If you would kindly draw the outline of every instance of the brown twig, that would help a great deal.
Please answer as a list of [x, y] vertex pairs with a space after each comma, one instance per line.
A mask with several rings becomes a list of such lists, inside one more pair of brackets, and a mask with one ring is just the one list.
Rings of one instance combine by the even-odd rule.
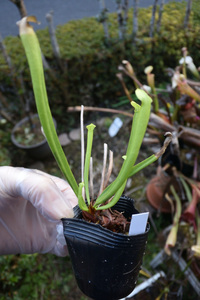
[[160, 150], [154, 155], [158, 158], [163, 155], [170, 142], [172, 141], [172, 137], [173, 137], [171, 132], [166, 132], [164, 136], [166, 137], [164, 141], [164, 143]]
[[117, 73], [116, 75], [119, 80], [121, 83], [126, 95], [130, 102], [134, 101], [133, 100], [131, 97], [130, 93], [126, 86], [124, 82], [122, 73]]
[[[121, 71], [122, 71], [128, 76], [141, 88], [143, 88], [143, 86], [139, 81], [134, 75], [129, 73], [126, 69], [127, 68], [123, 68], [125, 67], [121, 65], [117, 68]], [[149, 94], [146, 90], [144, 91], [148, 93], [146, 94]]]
[[159, 129], [160, 130], [174, 132], [172, 131], [176, 131], [176, 127], [170, 124], [157, 115], [153, 113], [152, 112], [150, 116], [149, 125], [150, 125]]
[[[120, 110], [104, 108], [102, 108], [86, 106], [84, 108], [85, 111], [96, 111], [110, 113], [115, 113], [124, 115], [132, 118], [134, 116], [132, 115], [134, 114], [130, 113]], [[70, 112], [79, 112], [81, 110], [81, 106], [75, 106], [73, 107], [68, 107], [67, 111]]]

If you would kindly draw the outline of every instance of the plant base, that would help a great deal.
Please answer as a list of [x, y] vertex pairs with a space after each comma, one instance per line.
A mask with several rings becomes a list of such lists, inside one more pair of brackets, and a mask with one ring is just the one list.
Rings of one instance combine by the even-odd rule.
[[[135, 236], [131, 236], [124, 234], [116, 233], [104, 228], [97, 224], [87, 222], [81, 219], [81, 212], [76, 206], [75, 214], [75, 218], [71, 219], [62, 219], [64, 228], [64, 233], [72, 263], [76, 279], [79, 287], [84, 294], [93, 299], [98, 300], [102, 299], [109, 300], [119, 299], [125, 297], [131, 293], [135, 287], [146, 245], [149, 228], [149, 223], [145, 233]], [[132, 214], [138, 213], [133, 204], [133, 200], [122, 196], [113, 209], [124, 213], [127, 219], [131, 218]]]

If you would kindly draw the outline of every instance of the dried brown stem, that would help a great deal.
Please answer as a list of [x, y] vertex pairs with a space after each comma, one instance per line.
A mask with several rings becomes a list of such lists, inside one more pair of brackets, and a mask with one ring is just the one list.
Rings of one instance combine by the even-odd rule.
[[166, 139], [165, 137], [164, 143], [162, 147], [162, 148], [154, 155], [158, 158], [163, 155], [170, 142], [172, 141], [172, 133], [170, 132], [166, 132], [165, 135]]
[[[121, 71], [122, 71], [134, 81], [139, 87], [143, 89], [143, 86], [134, 75], [129, 73], [126, 68], [125, 68], [121, 65], [117, 68]], [[149, 94], [146, 90], [144, 91], [148, 93], [146, 94]]]
[[183, 135], [181, 134], [186, 134], [197, 138], [200, 139], [200, 130], [192, 128], [181, 126], [178, 127], [179, 131], [179, 136]]
[[[115, 113], [124, 115], [132, 118], [134, 116], [132, 115], [134, 114], [130, 113], [120, 110], [104, 108], [102, 108], [86, 106], [84, 108], [85, 111], [96, 111], [110, 113]], [[77, 112], [81, 110], [81, 106], [76, 106], [74, 107], [68, 107], [67, 111], [70, 112]]]
[[126, 95], [130, 102], [134, 101], [133, 100], [131, 97], [130, 93], [125, 84], [123, 79], [123, 75], [121, 73], [117, 73], [116, 75], [117, 77], [120, 81], [124, 90]]
[[200, 82], [198, 82], [191, 80], [188, 79], [186, 80], [188, 84], [195, 87], [195, 86], [199, 86], [200, 88]]
[[149, 125], [150, 125], [166, 132], [167, 131], [171, 132], [176, 131], [176, 127], [168, 123], [163, 119], [157, 115], [153, 113], [152, 112], [150, 116]]

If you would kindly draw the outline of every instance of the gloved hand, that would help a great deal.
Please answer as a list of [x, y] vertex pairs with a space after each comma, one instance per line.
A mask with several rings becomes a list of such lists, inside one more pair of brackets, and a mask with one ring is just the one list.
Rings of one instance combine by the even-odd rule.
[[22, 168], [17, 168], [4, 166], [0, 168], [0, 255], [7, 254], [20, 254], [43, 253], [52, 253], [61, 256], [67, 256], [67, 249], [62, 230], [62, 222], [59, 220], [63, 217], [73, 217], [73, 208], [77, 203], [77, 199], [73, 191], [67, 182], [62, 179], [52, 176], [40, 171]]

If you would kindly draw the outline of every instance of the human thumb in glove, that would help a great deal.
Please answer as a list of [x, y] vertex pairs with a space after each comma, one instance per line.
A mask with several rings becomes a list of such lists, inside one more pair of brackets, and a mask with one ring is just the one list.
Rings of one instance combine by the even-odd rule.
[[67, 256], [67, 247], [63, 235], [61, 218], [66, 217], [73, 217], [73, 208], [77, 203], [77, 198], [68, 183], [62, 179], [52, 176], [40, 171], [22, 168], [17, 168], [4, 166], [0, 168], [0, 255], [7, 254], [20, 254], [43, 253], [52, 253], [61, 256]]

